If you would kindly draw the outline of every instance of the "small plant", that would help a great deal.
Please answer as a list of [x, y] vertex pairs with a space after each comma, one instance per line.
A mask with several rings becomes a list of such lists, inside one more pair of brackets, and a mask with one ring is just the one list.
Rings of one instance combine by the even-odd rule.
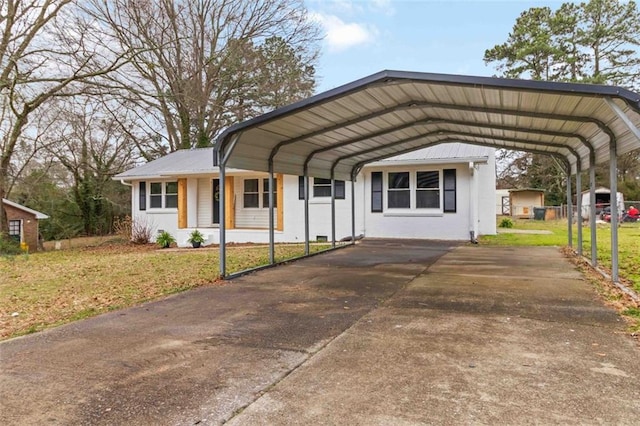
[[500, 221], [499, 226], [501, 228], [513, 228], [514, 224], [512, 220], [509, 218], [505, 217]]
[[199, 248], [205, 241], [204, 235], [198, 230], [196, 229], [191, 232], [189, 237], [187, 241], [192, 244], [193, 248]]
[[146, 219], [139, 218], [133, 219], [129, 215], [116, 219], [114, 225], [114, 232], [118, 235], [130, 241], [134, 244], [139, 245], [147, 244], [152, 241], [153, 228]]
[[175, 239], [170, 233], [166, 231], [161, 231], [156, 238], [156, 243], [162, 248], [168, 248], [172, 245], [171, 244], [175, 243]]

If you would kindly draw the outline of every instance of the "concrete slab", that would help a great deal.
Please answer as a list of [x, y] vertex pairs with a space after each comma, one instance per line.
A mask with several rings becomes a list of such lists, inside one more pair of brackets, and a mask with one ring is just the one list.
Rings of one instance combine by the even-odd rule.
[[604, 304], [557, 248], [501, 248], [465, 245], [455, 248], [444, 242], [365, 240], [359, 245], [243, 277], [220, 287], [202, 288], [136, 308], [116, 312], [34, 335], [0, 343], [0, 423], [5, 424], [228, 424], [238, 425], [343, 424], [366, 425], [473, 424], [636, 424], [640, 414], [640, 392], [637, 388], [640, 354], [635, 342], [623, 333], [624, 323]]

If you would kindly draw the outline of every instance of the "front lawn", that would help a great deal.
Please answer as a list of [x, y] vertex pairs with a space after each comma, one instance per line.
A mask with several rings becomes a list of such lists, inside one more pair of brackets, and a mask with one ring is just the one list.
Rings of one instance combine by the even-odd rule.
[[[48, 327], [96, 315], [103, 312], [134, 305], [166, 295], [205, 285], [214, 285], [219, 273], [219, 253], [217, 248], [158, 250], [155, 245], [137, 246], [113, 241], [94, 247], [81, 247], [8, 257], [0, 257], [0, 339], [38, 331]], [[268, 246], [228, 246], [227, 255], [228, 274], [268, 263]], [[302, 255], [304, 251], [304, 245], [276, 245], [276, 260], [280, 261]], [[329, 245], [311, 245], [311, 252], [327, 249]]]

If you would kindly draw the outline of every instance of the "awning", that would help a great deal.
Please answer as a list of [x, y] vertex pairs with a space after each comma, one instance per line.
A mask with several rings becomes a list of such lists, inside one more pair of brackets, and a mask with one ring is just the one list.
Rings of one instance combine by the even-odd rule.
[[224, 131], [217, 140], [216, 146], [228, 167], [261, 171], [310, 176], [351, 180], [362, 166], [368, 163], [425, 147], [455, 141], [492, 147], [550, 154], [566, 160], [575, 174], [577, 162], [584, 171], [590, 164], [608, 162], [612, 151], [619, 155], [640, 148], [640, 95], [618, 87], [609, 86], [393, 71], [384, 71], [233, 126]]

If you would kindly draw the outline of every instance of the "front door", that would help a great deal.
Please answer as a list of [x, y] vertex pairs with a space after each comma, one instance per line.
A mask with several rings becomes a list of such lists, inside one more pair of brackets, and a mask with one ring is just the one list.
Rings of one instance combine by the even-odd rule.
[[213, 189], [212, 193], [213, 205], [212, 203], [213, 216], [212, 214], [213, 219], [212, 223], [219, 226], [220, 220], [220, 214], [219, 210], [220, 204], [220, 179], [213, 179], [212, 184]]

